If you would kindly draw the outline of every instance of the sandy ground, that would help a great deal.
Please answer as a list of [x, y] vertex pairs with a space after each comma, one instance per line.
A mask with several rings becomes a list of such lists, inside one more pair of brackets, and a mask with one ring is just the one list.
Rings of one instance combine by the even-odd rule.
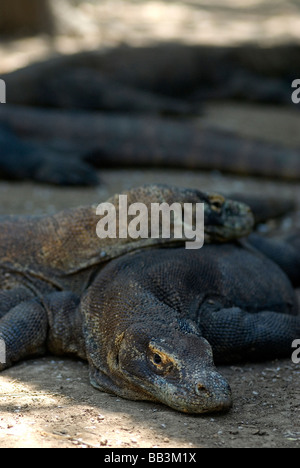
[[88, 369], [84, 363], [52, 358], [51, 357], [23, 363], [4, 373], [1, 379], [0, 447], [70, 447], [145, 448], [163, 448], [263, 447], [300, 448], [299, 421], [299, 370], [289, 360], [269, 362], [262, 364], [228, 367], [222, 369], [223, 374], [228, 378], [233, 390], [234, 406], [230, 413], [225, 415], [209, 415], [196, 417], [177, 413], [163, 406], [148, 403], [127, 401], [101, 393], [91, 387], [88, 382]]
[[[229, 381], [233, 391], [234, 407], [228, 414], [197, 416], [180, 414], [164, 406], [150, 403], [126, 401], [97, 391], [89, 384], [87, 363], [48, 356], [43, 358], [24, 362], [2, 373], [0, 377], [0, 447], [107, 447], [111, 448], [164, 447], [168, 448], [235, 447], [261, 447], [300, 448], [299, 410], [300, 406], [300, 367], [288, 358], [284, 360], [222, 367], [222, 371]], [[251, 37], [266, 43], [299, 38], [300, 24], [297, 1], [268, 1], [253, 0], [247, 3], [238, 0], [216, 1], [163, 2], [103, 1], [98, 8], [102, 16], [100, 43], [110, 45], [124, 41], [133, 43], [142, 39], [171, 39], [179, 34], [188, 42], [209, 43], [228, 43], [247, 42]], [[223, 192], [240, 191], [257, 194], [296, 197], [300, 211], [300, 188], [298, 184], [225, 176], [217, 172], [207, 173], [177, 171], [101, 170], [101, 184], [95, 189], [64, 189], [28, 183], [16, 183], [0, 182], [0, 214], [13, 213], [52, 213], [61, 208], [91, 203], [100, 203], [113, 193], [147, 182], [163, 182]], [[233, 104], [216, 104], [207, 108], [200, 124], [232, 129], [245, 135], [283, 142], [290, 146], [300, 146], [299, 109], [278, 109], [270, 107], [248, 106]], [[61, 38], [49, 46], [49, 40], [41, 38], [0, 46], [3, 60], [0, 69], [4, 71], [54, 51], [72, 52], [77, 46], [68, 38]], [[281, 225], [283, 230], [293, 224], [300, 225], [300, 213], [285, 218]], [[78, 40], [82, 48], [89, 47], [94, 35]], [[94, 8], [86, 3], [81, 15]], [[232, 15], [228, 18], [228, 13], [233, 6]], [[168, 3], [172, 3], [172, 10], [168, 9]]]
[[[247, 44], [252, 43], [270, 46], [285, 43], [300, 42], [300, 0], [125, 0], [51, 0], [58, 23], [58, 35], [50, 38], [45, 36], [0, 43], [1, 62], [0, 73], [14, 69], [49, 55], [60, 53], [67, 54], [85, 50], [116, 46], [121, 43], [136, 46], [149, 43], [178, 42], [189, 44], [202, 44], [218, 46]], [[70, 3], [78, 7], [73, 8]]]

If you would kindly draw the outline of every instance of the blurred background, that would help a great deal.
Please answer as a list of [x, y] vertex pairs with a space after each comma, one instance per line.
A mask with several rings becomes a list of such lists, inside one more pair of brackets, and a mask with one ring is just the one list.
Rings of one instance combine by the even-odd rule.
[[[227, 45], [253, 43], [270, 46], [285, 43], [297, 43], [300, 38], [300, 4], [298, 0], [195, 0], [183, 1], [162, 0], [158, 1], [134, 0], [2, 0], [0, 8], [0, 32], [2, 36], [13, 40], [1, 45], [1, 71], [27, 64], [39, 57], [52, 53], [71, 53], [79, 50], [118, 45], [122, 43], [138, 46], [154, 42], [173, 41], [190, 44]], [[11, 55], [14, 50], [16, 57]]]
[[[64, 103], [51, 100], [62, 72], [61, 66], [81, 54], [78, 66], [108, 73], [108, 79], [120, 81], [125, 76], [125, 86], [138, 87], [142, 76], [147, 93], [164, 81], [164, 90], [173, 87], [179, 69], [184, 84], [177, 83], [175, 98], [185, 97], [187, 87], [194, 82], [187, 100], [194, 105], [194, 114], [187, 117], [202, 131], [206, 128], [232, 132], [244, 138], [282, 145], [289, 150], [297, 151], [300, 146], [299, 119], [299, 108], [290, 102], [292, 80], [300, 77], [299, 43], [300, 37], [300, 0], [198, 0], [180, 1], [114, 0], [0, 0], [0, 77], [7, 81], [7, 103], [0, 121], [4, 126], [6, 118], [20, 132], [18, 136], [27, 137], [28, 129], [21, 128], [25, 117], [6, 117], [5, 113], [11, 103], [63, 110]], [[4, 180], [0, 181], [1, 212], [50, 213], [62, 207], [101, 201], [113, 193], [141, 183], [166, 182], [224, 192], [235, 191], [251, 193], [287, 196], [299, 201], [299, 180], [282, 180], [271, 177], [257, 178], [251, 174], [231, 174], [216, 165], [211, 170], [157, 167], [152, 163], [150, 168], [144, 167], [100, 167], [94, 169], [99, 176], [99, 184], [94, 187], [75, 187], [55, 186], [25, 177], [19, 177], [17, 182]], [[51, 97], [50, 102], [36, 97], [36, 90], [49, 74], [46, 67], [40, 75], [29, 67], [36, 62], [48, 63], [52, 60], [51, 71], [58, 81], [43, 93]], [[204, 60], [192, 67], [194, 57], [188, 53], [195, 46], [204, 51]], [[102, 55], [116, 51], [112, 68], [110, 62], [103, 65]], [[101, 113], [111, 111], [110, 104], [95, 109]], [[186, 115], [175, 115], [176, 123], [186, 122]], [[22, 100], [29, 88], [29, 82], [34, 95]], [[28, 66], [30, 71], [28, 82], [23, 72]], [[142, 122], [144, 111], [141, 103], [139, 115]], [[143, 53], [143, 48], [152, 47], [152, 52]], [[234, 59], [226, 52], [234, 49]], [[69, 107], [77, 109], [77, 99]], [[79, 102], [79, 109], [90, 110]], [[113, 103], [118, 114], [123, 110]], [[68, 92], [70, 79], [64, 87]], [[237, 164], [239, 150], [235, 149]], [[53, 132], [48, 138], [56, 139]], [[199, 89], [194, 86], [199, 80]]]
[[[300, 17], [298, 0], [193, 0], [187, 1], [101, 0], [2, 0], [0, 8], [0, 32], [3, 37], [14, 39], [27, 36], [32, 38], [25, 41], [11, 41], [8, 50], [3, 43], [1, 49], [1, 71], [24, 65], [46, 53], [60, 52], [65, 53], [75, 52], [80, 49], [113, 46], [123, 43], [139, 45], [155, 41], [178, 41], [191, 44], [205, 44], [222, 45], [247, 43], [251, 42], [270, 45], [300, 41]], [[17, 57], [11, 57], [12, 50], [16, 53]], [[31, 51], [25, 49], [31, 43]]]

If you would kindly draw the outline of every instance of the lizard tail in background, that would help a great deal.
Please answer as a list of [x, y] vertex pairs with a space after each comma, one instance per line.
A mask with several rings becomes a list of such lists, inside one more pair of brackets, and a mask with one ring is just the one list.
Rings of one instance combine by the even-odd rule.
[[214, 129], [202, 129], [194, 123], [188, 121], [182, 122], [158, 118], [115, 114], [111, 115], [95, 112], [77, 112], [35, 109], [35, 108], [6, 105], [0, 108], [0, 124], [8, 125], [18, 137], [45, 148], [53, 147], [53, 139], [55, 143], [55, 149], [58, 155], [72, 157], [83, 160], [98, 168], [109, 167], [160, 167], [205, 170], [213, 170], [241, 175], [257, 176], [294, 181], [300, 180], [300, 151], [264, 142], [249, 140], [231, 133]]

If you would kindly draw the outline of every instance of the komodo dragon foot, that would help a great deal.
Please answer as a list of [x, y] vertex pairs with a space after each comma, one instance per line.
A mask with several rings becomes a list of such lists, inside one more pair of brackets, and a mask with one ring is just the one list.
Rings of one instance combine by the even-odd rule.
[[0, 177], [15, 180], [33, 180], [37, 182], [57, 185], [74, 186], [84, 186], [97, 185], [99, 182], [96, 173], [88, 164], [72, 155], [62, 155], [51, 149], [47, 149], [46, 145], [29, 143], [20, 139], [11, 131], [5, 126], [0, 126], [0, 146], [1, 150], [0, 159]]

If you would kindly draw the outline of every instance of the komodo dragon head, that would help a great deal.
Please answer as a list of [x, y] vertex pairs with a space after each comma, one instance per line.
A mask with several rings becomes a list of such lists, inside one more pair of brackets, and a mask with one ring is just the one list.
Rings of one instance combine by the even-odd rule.
[[[83, 301], [82, 310], [85, 317], [85, 337], [87, 358], [90, 366], [90, 380], [93, 386], [100, 390], [133, 400], [146, 400], [162, 403], [176, 410], [187, 413], [202, 413], [227, 410], [232, 406], [230, 386], [214, 366], [211, 346], [201, 335], [196, 325], [190, 320], [180, 317], [175, 310], [146, 293], [139, 291], [137, 285], [124, 281], [125, 289], [120, 293], [117, 288], [117, 273], [110, 268], [106, 275], [100, 275]], [[116, 281], [106, 282], [106, 278], [110, 277], [114, 272]], [[105, 287], [110, 288], [104, 292]]]
[[216, 193], [209, 193], [203, 195], [205, 206], [205, 242], [226, 242], [249, 235], [253, 228], [254, 222], [254, 218], [251, 209], [246, 204], [233, 200], [225, 198], [221, 195]]

